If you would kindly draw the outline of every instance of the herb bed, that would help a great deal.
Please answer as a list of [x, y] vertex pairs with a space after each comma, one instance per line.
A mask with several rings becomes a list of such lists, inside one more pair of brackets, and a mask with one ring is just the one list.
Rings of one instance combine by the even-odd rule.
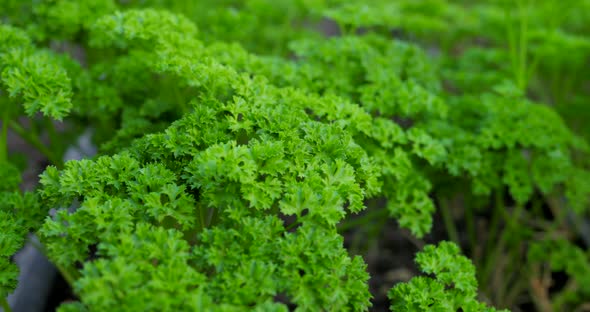
[[[17, 287], [18, 270], [12, 259], [30, 232], [40, 237], [38, 249], [55, 265], [74, 296], [58, 304], [59, 312], [88, 311], [492, 311], [585, 311], [590, 300], [590, 265], [587, 226], [590, 186], [588, 130], [589, 79], [580, 69], [590, 65], [590, 2], [461, 0], [283, 1], [171, 1], [58, 0], [42, 2], [0, 1], [0, 181], [0, 298], [5, 298]], [[9, 129], [47, 160], [34, 189], [23, 188], [23, 173], [33, 153], [18, 154], [11, 144]], [[90, 131], [97, 156], [64, 162], [62, 158], [83, 131]], [[24, 175], [26, 184], [37, 181]]]

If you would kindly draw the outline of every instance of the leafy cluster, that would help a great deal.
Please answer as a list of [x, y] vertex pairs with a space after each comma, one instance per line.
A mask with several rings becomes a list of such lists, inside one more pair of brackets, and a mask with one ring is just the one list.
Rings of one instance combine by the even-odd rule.
[[0, 176], [3, 182], [0, 188], [0, 221], [3, 229], [0, 235], [0, 296], [5, 297], [12, 292], [17, 283], [18, 269], [15, 264], [10, 261], [11, 257], [19, 250], [23, 247], [25, 239], [29, 231], [35, 231], [40, 227], [47, 212], [42, 209], [36, 194], [30, 192], [22, 193], [17, 191], [20, 180], [20, 171], [10, 163], [1, 163]]
[[[439, 98], [428, 90], [439, 88], [437, 80], [432, 79], [424, 56], [416, 47], [398, 43], [390, 44], [376, 37], [372, 38], [338, 37], [323, 43], [317, 41], [295, 42], [294, 51], [300, 51], [301, 62], [294, 63], [276, 58], [251, 55], [238, 48], [229, 49], [223, 44], [214, 45], [209, 53], [226, 64], [243, 71], [264, 76], [277, 85], [296, 86], [306, 95], [309, 110], [324, 118], [332, 119], [337, 118], [346, 120], [347, 126], [361, 146], [370, 153], [381, 169], [383, 188], [382, 195], [389, 200], [388, 208], [391, 214], [399, 219], [400, 223], [417, 235], [421, 236], [428, 232], [432, 224], [431, 215], [434, 207], [428, 196], [431, 185], [421, 173], [420, 162], [425, 161], [433, 165], [445, 158], [446, 152], [441, 144], [437, 142], [419, 125], [405, 128], [391, 118], [410, 118], [418, 116], [446, 115], [446, 107]], [[425, 69], [422, 77], [404, 79], [413, 71], [420, 71], [416, 67]], [[363, 110], [353, 103], [360, 103]]]
[[[286, 304], [274, 303], [273, 298], [281, 295], [304, 311], [320, 307], [330, 310], [364, 310], [368, 304], [367, 275], [360, 257], [350, 259], [334, 226], [349, 213], [363, 209], [363, 197], [378, 192], [377, 171], [372, 161], [341, 124], [316, 121], [298, 103], [293, 90], [276, 88], [262, 80], [249, 78], [223, 66], [184, 57], [166, 55], [174, 36], [160, 36], [158, 30], [168, 27], [184, 35], [183, 20], [169, 14], [147, 10], [107, 16], [96, 23], [97, 28], [104, 27], [94, 44], [101, 45], [116, 44], [133, 50], [155, 45], [153, 61], [148, 68], [175, 77], [178, 84], [200, 85], [197, 98], [190, 103], [192, 110], [161, 133], [148, 135], [114, 156], [104, 156], [92, 161], [68, 162], [62, 172], [49, 168], [41, 178], [43, 201], [53, 207], [70, 207], [76, 200], [81, 206], [73, 212], [62, 210], [42, 226], [40, 233], [50, 256], [63, 267], [70, 268], [83, 263], [82, 275], [74, 286], [89, 310], [117, 308], [158, 310], [167, 305], [171, 309], [197, 310], [201, 307], [226, 306], [228, 310], [257, 306], [261, 309], [286, 309]], [[109, 300], [92, 299], [104, 295], [104, 287], [96, 286], [115, 277], [121, 282], [120, 291], [131, 292]], [[146, 306], [142, 296], [164, 288], [179, 301]], [[146, 269], [130, 270], [142, 276], [132, 277], [120, 273], [122, 264], [137, 263], [136, 259], [146, 259]], [[154, 254], [157, 241], [164, 239], [181, 249]], [[177, 280], [159, 269], [182, 275], [191, 270], [186, 285], [177, 285]], [[138, 16], [147, 26], [143, 35], [134, 37], [137, 25]], [[142, 230], [148, 232], [161, 231], [161, 237], [148, 238], [138, 234]], [[295, 217], [287, 230], [280, 219], [280, 215]], [[185, 260], [168, 262], [175, 253], [186, 254]], [[195, 66], [203, 76], [208, 69], [210, 81], [194, 75]], [[100, 259], [83, 264], [91, 255]], [[117, 21], [124, 29], [108, 26]], [[97, 246], [98, 252], [90, 254], [91, 246]], [[330, 285], [330, 290], [321, 291], [322, 285]], [[161, 273], [165, 280], [152, 280]], [[144, 249], [148, 257], [135, 252]], [[124, 286], [133, 280], [138, 284]], [[285, 103], [277, 109], [276, 102]], [[127, 244], [141, 244], [132, 248]]]
[[[468, 200], [465, 217], [474, 255], [473, 206], [478, 214], [491, 214], [490, 233], [503, 230], [496, 247], [490, 247], [497, 237], [486, 237], [486, 249], [514, 248], [507, 253], [517, 259], [523, 248], [507, 237], [516, 231], [508, 207], [515, 206], [514, 219], [530, 217], [521, 240], [531, 239], [535, 230], [551, 236], [567, 215], [582, 218], [587, 214], [590, 195], [587, 132], [580, 124], [582, 103], [589, 99], [587, 79], [573, 73], [589, 62], [589, 0], [571, 1], [495, 1], [329, 0], [167, 1], [59, 0], [32, 2], [5, 0], [0, 5], [0, 118], [0, 178], [0, 219], [4, 230], [0, 237], [0, 297], [4, 297], [16, 287], [17, 268], [8, 260], [23, 244], [28, 231], [38, 233], [44, 251], [71, 283], [79, 301], [62, 305], [59, 311], [247, 311], [365, 311], [371, 307], [367, 267], [361, 256], [350, 255], [339, 227], [357, 221], [355, 214], [389, 215], [419, 239], [431, 232], [437, 208], [452, 233], [451, 211], [444, 203], [458, 196]], [[394, 286], [389, 293], [392, 311], [496, 311], [477, 300], [479, 279], [484, 287], [498, 252], [484, 255], [489, 259], [480, 275], [458, 245], [446, 242], [426, 246], [415, 260], [426, 275]], [[574, 272], [590, 267], [585, 251], [564, 240], [533, 242], [524, 274], [535, 274], [542, 250], [551, 250], [549, 262], [554, 271], [565, 271], [577, 285], [586, 285]], [[34, 194], [18, 191], [21, 170], [6, 149], [8, 128], [46, 155], [51, 164], [40, 177], [41, 186]], [[89, 128], [100, 153], [95, 158], [61, 163], [64, 146], [71, 144], [70, 136], [56, 133], [53, 120], [65, 119], [70, 132]], [[574, 307], [590, 296], [583, 286], [556, 299], [555, 308]], [[546, 209], [556, 227], [544, 227]], [[19, 122], [22, 115], [29, 116], [29, 128]], [[48, 133], [50, 145], [44, 144], [43, 131]]]
[[[41, 112], [46, 115], [61, 120], [71, 109], [72, 105], [71, 100], [72, 92], [70, 79], [63, 67], [58, 56], [51, 52], [34, 48], [30, 40], [24, 32], [19, 29], [6, 25], [0, 25], [0, 41], [2, 48], [0, 52], [0, 63], [2, 88], [9, 98], [3, 98], [3, 101], [17, 101], [21, 103], [26, 114], [30, 116], [37, 112]], [[7, 103], [3, 105], [3, 115], [18, 114], [18, 112], [11, 112], [14, 106]]]
[[416, 255], [416, 261], [422, 271], [435, 277], [421, 276], [412, 278], [408, 283], [398, 284], [391, 289], [388, 295], [392, 302], [391, 311], [498, 311], [476, 300], [477, 294], [477, 282], [475, 274], [475, 268], [468, 258], [460, 254], [460, 248], [453, 243], [443, 241], [436, 246], [430, 245]]
[[19, 250], [23, 246], [24, 236], [26, 229], [22, 227], [21, 220], [15, 220], [11, 209], [13, 208], [6, 201], [13, 196], [12, 190], [17, 187], [20, 182], [17, 177], [20, 177], [18, 170], [8, 163], [2, 163], [1, 172], [0, 176], [6, 179], [2, 186], [0, 195], [2, 199], [2, 204], [0, 212], [3, 227], [4, 231], [0, 235], [0, 266], [1, 270], [0, 287], [1, 292], [0, 295], [4, 297], [8, 295], [11, 289], [15, 287], [17, 282], [18, 272], [16, 265], [10, 262], [10, 257]]

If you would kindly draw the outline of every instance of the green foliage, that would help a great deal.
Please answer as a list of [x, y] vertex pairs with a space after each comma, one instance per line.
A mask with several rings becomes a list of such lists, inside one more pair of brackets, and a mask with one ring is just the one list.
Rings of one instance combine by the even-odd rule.
[[477, 282], [475, 274], [475, 268], [469, 259], [462, 255], [458, 246], [453, 243], [443, 241], [436, 246], [429, 245], [416, 255], [416, 261], [421, 271], [435, 277], [421, 276], [412, 278], [409, 282], [398, 284], [391, 289], [388, 296], [392, 301], [391, 311], [498, 311], [476, 300], [477, 294]]
[[10, 191], [14, 190], [20, 182], [20, 172], [9, 163], [0, 163], [0, 176], [4, 181], [0, 188], [0, 210], [1, 221], [3, 230], [0, 236], [0, 296], [5, 297], [16, 287], [18, 275], [18, 269], [15, 264], [10, 262], [10, 257], [22, 247], [23, 243], [23, 229], [20, 224], [10, 212], [10, 206], [8, 202], [13, 195]]
[[8, 162], [4, 162], [0, 164], [0, 178], [3, 182], [0, 185], [0, 225], [3, 229], [0, 235], [0, 297], [4, 298], [13, 291], [17, 284], [17, 280], [19, 271], [16, 265], [12, 263], [11, 258], [24, 244], [26, 234], [31, 230], [38, 229], [46, 213], [41, 208], [37, 196], [33, 193], [21, 193], [17, 191], [20, 183], [21, 183], [20, 172], [15, 166]]
[[[90, 161], [68, 162], [62, 172], [50, 167], [43, 175], [41, 195], [48, 206], [69, 207], [76, 199], [81, 206], [73, 212], [62, 210], [53, 218], [46, 221], [40, 231], [50, 256], [63, 267], [71, 268], [90, 257], [90, 247], [98, 244], [100, 260], [93, 262], [96, 266], [85, 265], [76, 286], [84, 304], [92, 310], [123, 306], [129, 309], [158, 309], [170, 303], [170, 309], [198, 309], [199, 305], [219, 304], [237, 308], [260, 304], [271, 307], [273, 296], [282, 295], [305, 311], [320, 307], [329, 310], [364, 310], [368, 305], [367, 275], [361, 258], [348, 256], [334, 226], [349, 213], [364, 209], [363, 198], [378, 191], [377, 170], [372, 161], [341, 124], [314, 119], [298, 101], [297, 91], [273, 87], [262, 79], [251, 79], [219, 64], [199, 62], [196, 58], [166, 55], [174, 36], [161, 36], [150, 30], [171, 27], [186, 34], [183, 24], [170, 16], [148, 10], [108, 16], [98, 21], [97, 27], [107, 27], [114, 20], [123, 20], [123, 31], [107, 32], [93, 44], [108, 44], [139, 49], [156, 44], [152, 66], [161, 73], [173, 76], [178, 83], [198, 86], [199, 98], [190, 104], [194, 109], [161, 133], [148, 135], [119, 154]], [[174, 251], [150, 258], [135, 253], [135, 249], [119, 244], [128, 232], [130, 242], [147, 237], [134, 238], [146, 223], [167, 231], [169, 242], [176, 241], [188, 252], [189, 242], [196, 244], [189, 260], [194, 270], [194, 278], [186, 278], [187, 286], [166, 286], [177, 279], [154, 281], [154, 286], [147, 285], [141, 279], [153, 280], [154, 270], [136, 272], [134, 276], [121, 275], [122, 265], [137, 262], [119, 252], [134, 251], [127, 256], [147, 259], [146, 270], [155, 263], [164, 263]], [[168, 301], [147, 306], [144, 300], [131, 294], [109, 301], [94, 299], [104, 296], [104, 288], [95, 286], [104, 279], [109, 280], [114, 276], [121, 277], [121, 283], [135, 282], [146, 287], [140, 294], [166, 289], [179, 298], [178, 304], [185, 304], [184, 296], [195, 298], [194, 306], [180, 306]], [[295, 216], [295, 231], [288, 232], [277, 217], [282, 215]], [[253, 286], [243, 285], [235, 272], [260, 278], [265, 288], [256, 287], [258, 279], [246, 281]], [[185, 275], [187, 264], [181, 261], [163, 270]], [[147, 28], [144, 35], [134, 35], [144, 29], [132, 23], [140, 15]], [[207, 80], [196, 80], [191, 66], [198, 66]], [[203, 278], [208, 286], [198, 289], [193, 286], [203, 284]], [[284, 104], [280, 110], [275, 109], [277, 101]], [[222, 250], [234, 244], [235, 251]], [[331, 291], [326, 291], [323, 285], [331, 285]], [[202, 292], [203, 300], [193, 296]]]
[[265, 0], [215, 0], [193, 1], [148, 0], [150, 1], [129, 1], [129, 5], [145, 8], [162, 8], [185, 16], [195, 23], [199, 29], [203, 31], [200, 37], [203, 41], [209, 43], [221, 40], [228, 42], [238, 42], [249, 50], [264, 54], [286, 54], [288, 50], [286, 45], [289, 41], [300, 38], [314, 37], [319, 38], [319, 33], [307, 26], [320, 24], [321, 15], [313, 11], [314, 8], [324, 7], [324, 1], [294, 0], [281, 0], [277, 1]]
[[26, 113], [30, 116], [39, 111], [60, 121], [70, 110], [72, 106], [71, 99], [72, 93], [70, 80], [61, 64], [60, 58], [54, 54], [47, 51], [34, 49], [25, 33], [18, 29], [7, 25], [0, 25], [1, 36], [0, 43], [3, 47], [0, 51], [0, 66], [3, 88], [10, 98], [22, 103]]
[[[490, 292], [488, 279], [499, 254], [508, 254], [502, 263], [516, 261], [532, 240], [527, 264], [508, 278], [526, 280], [536, 277], [535, 266], [547, 260], [554, 271], [565, 271], [579, 287], [553, 297], [555, 309], [573, 309], [587, 299], [586, 281], [575, 272], [587, 270], [587, 254], [566, 240], [535, 242], [537, 235], [555, 235], [554, 228], [567, 227], [564, 216], [586, 217], [590, 196], [585, 106], [589, 98], [586, 76], [574, 74], [589, 63], [590, 1], [497, 1], [327, 0], [169, 1], [57, 0], [34, 2], [0, 0], [0, 105], [0, 218], [3, 231], [0, 235], [0, 298], [16, 287], [17, 268], [9, 261], [30, 231], [40, 235], [44, 251], [68, 279], [80, 301], [61, 305], [59, 311], [247, 311], [365, 311], [371, 307], [367, 268], [354, 246], [347, 250], [340, 228], [361, 224], [351, 235], [363, 235], [365, 227], [379, 233], [384, 223], [354, 223], [365, 208], [379, 216], [389, 215], [419, 239], [431, 233], [437, 209], [448, 227], [455, 221], [465, 222], [477, 269], [453, 242], [426, 246], [415, 261], [426, 275], [392, 287], [389, 296], [393, 311], [496, 311], [477, 300], [479, 280], [484, 292]], [[9, 128], [46, 156], [52, 163], [40, 177], [40, 188], [34, 193], [19, 192], [20, 174], [6, 148]], [[69, 132], [90, 129], [100, 154], [94, 158], [62, 163], [63, 147], [72, 143], [67, 133], [56, 133], [51, 119], [64, 120]], [[472, 224], [483, 217], [488, 232], [483, 261]], [[501, 295], [487, 297], [502, 307], [512, 303]], [[443, 204], [457, 197], [467, 202], [458, 208]], [[519, 221], [524, 235], [510, 237]], [[505, 297], [527, 293], [515, 286]], [[551, 250], [549, 259], [539, 259], [540, 250]], [[446, 218], [454, 211], [465, 212], [465, 216]], [[30, 117], [24, 127], [20, 122], [22, 115]]]

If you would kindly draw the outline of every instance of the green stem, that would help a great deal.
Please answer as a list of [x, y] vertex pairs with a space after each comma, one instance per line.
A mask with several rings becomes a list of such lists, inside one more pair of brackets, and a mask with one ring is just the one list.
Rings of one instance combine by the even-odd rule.
[[466, 203], [464, 205], [465, 214], [465, 218], [468, 235], [470, 246], [471, 252], [474, 259], [477, 258], [477, 254], [476, 249], [478, 244], [477, 243], [476, 233], [475, 226], [475, 217], [473, 212], [473, 208]]
[[512, 215], [507, 212], [504, 212], [505, 219], [506, 223], [506, 228], [502, 232], [502, 234], [494, 249], [492, 253], [487, 255], [486, 261], [482, 273], [482, 284], [485, 288], [489, 280], [490, 280], [494, 265], [497, 263], [497, 259], [501, 256], [507, 241], [512, 234], [513, 229], [517, 226], [517, 221], [524, 210], [524, 205], [518, 205]]
[[5, 113], [2, 118], [2, 129], [0, 135], [0, 162], [6, 162], [8, 159], [8, 148], [7, 143], [8, 125], [9, 117], [8, 119], [8, 114]]
[[520, 23], [519, 46], [519, 71], [518, 82], [520, 90], [525, 90], [527, 86], [527, 61], [528, 27], [528, 14], [527, 10], [529, 6], [528, 0], [526, 6], [525, 5], [522, 0], [518, 0], [518, 4], [520, 15]]
[[206, 220], [207, 227], [213, 226], [212, 225], [213, 221], [213, 217], [216, 208], [209, 208], [208, 211], [207, 222]]
[[54, 165], [59, 168], [63, 168], [63, 161], [48, 149], [41, 141], [37, 135], [26, 130], [21, 125], [14, 121], [10, 121], [9, 124], [10, 128], [15, 131], [18, 135], [34, 147], [45, 156], [47, 157], [50, 162]]
[[516, 303], [515, 302], [519, 294], [526, 290], [528, 282], [528, 277], [525, 276], [524, 278], [519, 278], [507, 291], [507, 293], [504, 300], [505, 306], [511, 306]]
[[492, 253], [492, 254], [487, 257], [485, 263], [481, 272], [481, 283], [482, 287], [484, 287], [489, 290], [489, 285], [488, 284], [491, 278], [494, 271], [493, 268], [496, 265], [498, 257], [500, 256], [502, 251], [504, 248], [505, 242], [507, 238], [507, 234], [505, 234], [509, 232], [509, 229], [505, 229], [502, 234], [503, 234], [500, 239], [496, 245], [496, 247]]
[[491, 222], [488, 231], [488, 235], [486, 241], [486, 250], [485, 254], [489, 255], [492, 249], [492, 240], [496, 239], [497, 234], [499, 230], [499, 222], [505, 208], [504, 205], [504, 194], [502, 188], [495, 193], [494, 202], [494, 210], [492, 216]]
[[198, 207], [197, 207], [199, 211], [198, 210], [199, 219], [201, 230], [204, 230], [206, 227], [204, 213], [205, 208], [199, 205]]
[[[382, 218], [374, 219], [378, 216], [384, 212], [382, 211], [388, 212], [387, 209], [379, 209], [375, 211], [371, 211], [371, 218], [366, 218], [360, 217], [367, 221], [372, 220], [370, 227], [360, 228], [360, 230], [354, 232], [352, 241], [349, 248], [349, 253], [352, 255], [364, 255], [368, 257], [372, 247], [375, 247], [378, 242], [378, 237], [381, 232], [389, 219], [390, 218]], [[356, 224], [362, 226], [368, 223], [366, 222]]]
[[522, 264], [519, 260], [522, 259], [522, 249], [518, 246], [509, 250], [508, 258], [508, 262], [504, 273], [504, 277], [503, 282], [500, 287], [497, 287], [498, 299], [502, 304], [502, 306], [510, 306], [507, 301], [507, 294], [510, 291], [517, 291], [510, 288], [511, 285], [514, 285], [514, 287], [518, 284], [517, 281], [526, 281], [528, 278], [527, 273]]
[[354, 232], [353, 236], [352, 241], [349, 248], [348, 247], [349, 253], [349, 254], [354, 255], [360, 255], [361, 253], [361, 245], [365, 238], [366, 233], [364, 229], [359, 231]]
[[516, 45], [516, 39], [514, 29], [513, 29], [511, 9], [507, 8], [505, 11], [505, 16], [507, 23], [507, 32], [509, 48], [509, 53], [513, 71], [516, 80], [518, 75], [516, 71], [518, 67], [517, 57], [518, 53]]
[[546, 196], [546, 201], [550, 208], [553, 214], [554, 220], [551, 225], [547, 232], [552, 235], [558, 232], [560, 227], [561, 227], [566, 223], [567, 213], [568, 209], [567, 209], [561, 205], [560, 201], [554, 197]]
[[6, 298], [1, 298], [0, 301], [0, 306], [3, 308], [4, 312], [12, 312], [12, 310], [7, 301]]
[[512, 19], [512, 8], [505, 8], [505, 17], [507, 25], [507, 31], [509, 50], [510, 60], [511, 60], [514, 78], [519, 89], [526, 90], [530, 73], [527, 69], [528, 37], [528, 8], [531, 6], [529, 2], [524, 3], [524, 0], [517, 0], [518, 11], [518, 15], [516, 23], [519, 28], [518, 33], [515, 31]]
[[533, 58], [528, 69], [527, 68], [526, 80], [529, 81], [533, 78], [534, 75], [539, 63], [541, 58], [541, 54], [539, 53], [537, 53], [533, 55]]
[[370, 228], [369, 231], [370, 236], [372, 239], [372, 241], [376, 241], [376, 239], [383, 230], [389, 219], [390, 218], [381, 218], [377, 220], [376, 221], [376, 225]]
[[300, 221], [296, 221], [292, 223], [285, 228], [285, 231], [288, 231], [302, 224], [301, 223]]
[[70, 270], [67, 269], [60, 265], [54, 263], [55, 266], [56, 264], [56, 267], [61, 274], [64, 279], [68, 284], [69, 286], [73, 288], [75, 281], [74, 274], [71, 273]]
[[[76, 279], [74, 276], [76, 275], [76, 274], [67, 268], [64, 267], [54, 262], [53, 263], [58, 270], [62, 276], [72, 288]], [[43, 254], [46, 258], [50, 259], [50, 258], [47, 251], [43, 245], [39, 242], [34, 239], [30, 239], [29, 241], [33, 247]]]
[[384, 208], [374, 210], [366, 213], [362, 216], [349, 220], [344, 221], [337, 226], [339, 231], [346, 231], [352, 228], [354, 228], [360, 225], [364, 225], [375, 218], [387, 216], [388, 210]]
[[49, 118], [45, 118], [45, 128], [48, 134], [50, 142], [50, 144], [55, 145], [59, 142], [57, 135], [57, 133], [54, 122]]
[[450, 210], [450, 205], [448, 205], [446, 199], [439, 199], [440, 210], [445, 226], [447, 233], [450, 239], [458, 245], [460, 246], [460, 242], [458, 232]]

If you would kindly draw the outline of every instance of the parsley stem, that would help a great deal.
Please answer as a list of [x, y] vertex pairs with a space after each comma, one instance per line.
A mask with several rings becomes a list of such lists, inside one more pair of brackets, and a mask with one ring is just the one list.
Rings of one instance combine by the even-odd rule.
[[506, 256], [503, 267], [505, 269], [503, 274], [496, 274], [495, 279], [494, 288], [497, 294], [496, 298], [499, 306], [509, 306], [506, 293], [511, 290], [510, 286], [515, 284], [519, 281], [527, 280], [528, 274], [527, 270], [523, 266], [520, 260], [523, 256], [523, 247], [521, 243], [511, 247]]
[[513, 22], [512, 8], [505, 8], [505, 16], [507, 27], [507, 31], [509, 51], [510, 58], [515, 81], [519, 89], [524, 91], [527, 87], [530, 76], [532, 73], [531, 68], [527, 70], [528, 38], [528, 10], [530, 7], [530, 1], [518, 0], [517, 3], [518, 11], [515, 23], [518, 28], [515, 32], [515, 26]]
[[541, 54], [539, 53], [535, 53], [537, 54], [534, 54], [527, 72], [526, 80], [529, 81], [530, 81], [534, 74], [536, 70], [541, 59]]
[[504, 193], [502, 188], [495, 193], [494, 201], [494, 205], [490, 224], [488, 228], [488, 234], [486, 240], [486, 250], [485, 255], [489, 255], [492, 250], [492, 243], [496, 238], [497, 234], [499, 230], [500, 222], [500, 218], [505, 208], [504, 205]]
[[8, 160], [8, 145], [7, 141], [8, 127], [8, 114], [4, 113], [2, 120], [2, 129], [0, 135], [0, 162], [4, 162]]
[[529, 2], [523, 3], [524, 0], [519, 0], [518, 2], [520, 22], [519, 47], [519, 68], [518, 85], [521, 90], [525, 90], [528, 84], [527, 79], [527, 58], [528, 30], [528, 9], [530, 5]]
[[527, 286], [528, 278], [520, 278], [516, 280], [516, 282], [511, 286], [513, 287], [506, 287], [508, 288], [507, 293], [504, 300], [505, 306], [511, 306], [516, 303], [515, 302], [517, 299], [518, 295], [519, 295], [525, 290]]
[[216, 224], [217, 224], [219, 212], [218, 209], [220, 208], [210, 208], [209, 210], [207, 222], [207, 227], [210, 227]]
[[204, 210], [205, 208], [199, 205], [197, 208], [198, 210], [198, 214], [201, 231], [203, 231], [206, 227], [204, 214]]
[[488, 233], [486, 238], [486, 242], [485, 253], [482, 255], [485, 259], [482, 264], [483, 270], [478, 272], [480, 277], [480, 283], [483, 287], [488, 288], [487, 282], [488, 280], [488, 272], [491, 260], [491, 255], [493, 251], [493, 247], [492, 242], [495, 241], [500, 244], [496, 239], [497, 234], [499, 230], [500, 224], [500, 218], [505, 208], [504, 203], [504, 194], [503, 189], [500, 189], [494, 193], [494, 204], [492, 213], [491, 220], [488, 227]]
[[56, 263], [56, 267], [66, 282], [72, 287], [73, 287], [75, 280], [75, 279], [69, 270], [60, 265], [57, 265]]
[[54, 165], [59, 168], [63, 168], [63, 161], [58, 157], [44, 145], [36, 134], [30, 132], [25, 129], [19, 124], [13, 120], [9, 122], [10, 128], [15, 131], [18, 135], [34, 147], [45, 156], [46, 156], [49, 161]]
[[450, 206], [448, 203], [447, 199], [439, 198], [438, 203], [439, 201], [439, 209], [441, 213], [446, 230], [450, 240], [454, 242], [459, 246], [461, 246], [458, 231], [456, 227], [455, 222], [453, 219]]
[[45, 128], [49, 137], [49, 141], [54, 147], [59, 142], [54, 122], [49, 118], [45, 118], [44, 123]]
[[498, 259], [501, 255], [509, 238], [513, 233], [513, 229], [517, 228], [517, 222], [520, 218], [524, 211], [524, 205], [517, 205], [516, 208], [512, 214], [511, 214], [506, 211], [502, 211], [505, 218], [506, 226], [501, 235], [491, 254], [487, 254], [486, 262], [483, 269], [482, 274], [482, 284], [485, 288], [489, 286], [487, 285], [491, 278], [491, 276], [494, 272], [493, 267], [498, 264]]
[[567, 210], [561, 203], [557, 198], [546, 196], [546, 201], [553, 215], [554, 220], [551, 225], [547, 231], [549, 233], [552, 235], [558, 235], [559, 228], [566, 224]]
[[477, 265], [479, 263], [480, 257], [479, 247], [477, 243], [477, 237], [475, 227], [475, 218], [473, 210], [473, 207], [469, 205], [465, 201], [464, 205], [466, 228], [468, 235], [471, 253], [471, 257]]
[[[71, 271], [55, 262], [52, 262], [60, 273], [66, 282], [72, 287], [75, 281], [74, 275]], [[36, 249], [45, 256], [45, 257], [49, 259], [49, 256], [46, 249], [43, 244], [38, 241], [37, 239], [30, 239], [29, 241], [34, 248]]]
[[509, 51], [510, 58], [513, 72], [515, 80], [517, 79], [518, 75], [517, 70], [518, 66], [517, 57], [518, 54], [516, 44], [516, 38], [513, 26], [512, 17], [512, 12], [510, 8], [505, 8], [505, 17], [507, 25], [507, 31]]
[[7, 301], [6, 298], [1, 298], [0, 301], [0, 307], [2, 307], [3, 311], [6, 312], [12, 312], [12, 310]]
[[300, 221], [296, 221], [292, 223], [285, 227], [285, 231], [289, 231], [298, 226], [302, 224], [301, 223]]
[[357, 226], [366, 224], [373, 219], [385, 216], [388, 214], [388, 210], [386, 208], [382, 208], [376, 210], [370, 211], [359, 217], [346, 220], [340, 223], [337, 227], [340, 232], [346, 231]]

